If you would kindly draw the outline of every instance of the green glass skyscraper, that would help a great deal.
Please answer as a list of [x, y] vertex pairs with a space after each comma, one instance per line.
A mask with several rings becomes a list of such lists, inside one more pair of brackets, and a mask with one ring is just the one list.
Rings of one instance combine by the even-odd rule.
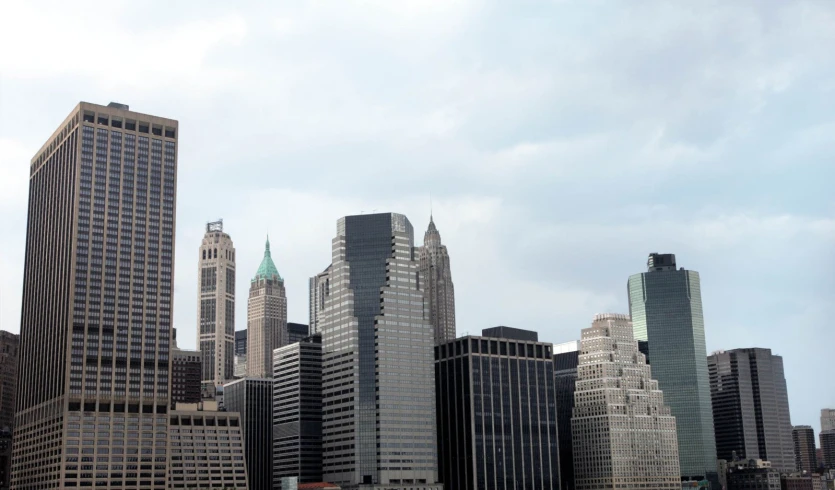
[[675, 255], [653, 253], [649, 255], [647, 272], [633, 275], [628, 280], [629, 303], [635, 340], [648, 341], [653, 377], [657, 379], [665, 399], [676, 419], [682, 477], [697, 479], [706, 478], [715, 481], [717, 468], [716, 452], [702, 305], [699, 272], [676, 268]]

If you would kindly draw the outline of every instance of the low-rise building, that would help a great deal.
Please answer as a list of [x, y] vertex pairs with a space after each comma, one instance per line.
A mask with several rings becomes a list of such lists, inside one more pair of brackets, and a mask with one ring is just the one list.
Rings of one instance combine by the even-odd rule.
[[217, 488], [241, 490], [248, 490], [248, 484], [244, 453], [240, 414], [233, 412], [221, 412], [216, 401], [205, 401], [200, 403], [188, 404], [177, 404], [169, 414], [168, 454], [170, 459], [168, 472], [169, 488], [178, 489], [194, 489]]

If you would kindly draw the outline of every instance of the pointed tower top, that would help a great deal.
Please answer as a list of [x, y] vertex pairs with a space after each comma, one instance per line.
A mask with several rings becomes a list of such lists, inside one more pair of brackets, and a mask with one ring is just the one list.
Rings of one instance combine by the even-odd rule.
[[266, 240], [264, 256], [255, 276], [252, 281], [254, 282], [260, 279], [278, 279], [280, 282], [282, 279], [271, 257], [269, 238], [268, 235]]

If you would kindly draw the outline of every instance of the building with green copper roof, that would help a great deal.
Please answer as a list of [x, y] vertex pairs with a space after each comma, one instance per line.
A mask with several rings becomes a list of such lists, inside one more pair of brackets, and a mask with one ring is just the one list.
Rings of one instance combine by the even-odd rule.
[[283, 281], [279, 273], [271, 256], [269, 237], [267, 237], [265, 248], [264, 256], [256, 274], [252, 280], [254, 282], [260, 279], [276, 279], [280, 281]]

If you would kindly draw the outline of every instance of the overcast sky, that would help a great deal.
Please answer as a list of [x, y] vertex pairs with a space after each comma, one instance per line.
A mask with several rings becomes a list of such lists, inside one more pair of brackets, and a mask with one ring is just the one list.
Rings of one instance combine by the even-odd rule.
[[627, 276], [644, 270], [648, 252], [676, 253], [679, 265], [701, 273], [708, 351], [754, 346], [770, 348], [784, 357], [793, 423], [819, 426], [819, 408], [835, 405], [834, 295], [835, 245], [835, 2], [771, 1], [634, 2], [479, 2], [448, 0], [253, 2], [246, 8], [227, 2], [68, 2], [47, 3], [0, 1], [0, 329], [19, 331], [29, 159], [78, 101], [128, 103], [133, 110], [180, 121], [174, 317], [181, 346], [194, 347], [197, 300], [197, 252], [206, 221], [222, 217], [238, 251], [237, 328], [245, 327], [247, 286], [261, 259], [267, 232], [278, 269], [286, 280], [290, 321], [307, 323], [307, 279], [327, 266], [338, 217], [375, 210], [406, 213], [420, 242], [428, 221], [431, 192], [436, 223], [451, 255], [459, 335], [500, 324], [540, 331], [540, 339], [557, 343], [576, 339], [597, 312], [628, 312]]

